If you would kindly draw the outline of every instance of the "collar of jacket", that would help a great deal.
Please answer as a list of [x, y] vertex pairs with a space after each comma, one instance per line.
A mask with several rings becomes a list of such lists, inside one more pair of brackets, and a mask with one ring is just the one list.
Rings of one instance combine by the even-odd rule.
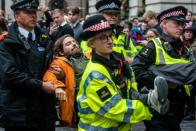
[[64, 56], [57, 56], [53, 58], [58, 59], [59, 59], [71, 65], [72, 65], [68, 59]]
[[111, 59], [107, 59], [99, 55], [94, 51], [92, 51], [92, 62], [94, 62], [99, 63], [103, 65], [108, 69], [110, 70], [108, 71], [113, 71], [114, 69], [118, 69], [118, 62], [120, 59], [113, 53], [111, 53], [110, 58]]
[[118, 38], [118, 36], [122, 33], [123, 27], [119, 25], [113, 24], [111, 24], [111, 26], [113, 30], [113, 32], [116, 38]]
[[183, 47], [183, 43], [180, 38], [178, 40], [174, 40], [171, 36], [169, 36], [164, 33], [162, 33], [162, 39], [167, 42], [169, 42], [169, 43], [173, 48], [178, 50]]
[[80, 23], [80, 21], [78, 20], [74, 23], [69, 22], [69, 23], [72, 28], [76, 28]]
[[[27, 50], [25, 46], [25, 42], [26, 40], [24, 36], [19, 33], [18, 26], [16, 22], [14, 22], [10, 27], [8, 32], [9, 32], [7, 36], [4, 41], [5, 45], [20, 53], [25, 54], [26, 50]], [[40, 36], [41, 36], [42, 32], [38, 27], [35, 27], [34, 29], [36, 36]], [[39, 43], [39, 41], [40, 37], [39, 39], [39, 37], [37, 38], [36, 38]]]

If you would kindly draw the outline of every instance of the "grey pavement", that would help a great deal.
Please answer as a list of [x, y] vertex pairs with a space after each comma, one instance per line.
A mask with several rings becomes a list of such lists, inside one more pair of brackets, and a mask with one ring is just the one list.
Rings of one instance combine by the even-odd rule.
[[[192, 121], [183, 121], [181, 125], [182, 131], [196, 131], [196, 120]], [[139, 123], [133, 126], [133, 131], [144, 131], [144, 127], [143, 123]], [[77, 129], [62, 127], [58, 127], [57, 126], [56, 131], [77, 131]], [[4, 131], [4, 129], [0, 128], [0, 131]]]
[[[181, 123], [181, 127], [182, 131], [196, 131], [196, 120], [192, 121], [184, 121]], [[133, 127], [133, 131], [144, 131], [145, 128], [143, 123], [137, 123], [139, 124], [135, 124]]]

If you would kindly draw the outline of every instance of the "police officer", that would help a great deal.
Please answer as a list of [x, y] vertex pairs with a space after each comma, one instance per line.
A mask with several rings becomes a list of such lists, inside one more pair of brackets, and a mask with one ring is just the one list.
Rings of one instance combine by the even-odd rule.
[[114, 43], [113, 46], [113, 51], [117, 52], [119, 55], [123, 55], [130, 64], [132, 62], [132, 58], [137, 54], [137, 50], [135, 46], [134, 45], [133, 41], [129, 35], [127, 34], [122, 33], [123, 27], [119, 25], [120, 23], [119, 17], [121, 5], [121, 2], [118, 0], [101, 0], [97, 2], [95, 6], [98, 12], [102, 14], [106, 19], [109, 23], [113, 29], [113, 34], [112, 39]]
[[[156, 76], [152, 71], [161, 67], [164, 67], [168, 65], [172, 65], [173, 69], [169, 68], [165, 68], [165, 71], [171, 72], [171, 71], [175, 70], [177, 65], [185, 63], [189, 63], [189, 59], [190, 55], [188, 49], [184, 47], [182, 41], [180, 40], [186, 20], [185, 21], [185, 16], [187, 12], [187, 9], [181, 6], [176, 6], [178, 7], [171, 8], [162, 12], [158, 15], [158, 19], [161, 25], [162, 31], [163, 31], [162, 38], [156, 38], [149, 42], [147, 46], [143, 48], [143, 49], [135, 58], [133, 64], [133, 68], [136, 75], [136, 79], [141, 89], [144, 85], [151, 89], [154, 79]], [[170, 107], [168, 112], [164, 115], [159, 115], [156, 111], [152, 110], [153, 118], [149, 121], [145, 123], [147, 131], [180, 131], [180, 124], [183, 118], [185, 101], [186, 92], [185, 91], [184, 85], [175, 84], [174, 82], [168, 83], [169, 91], [168, 98], [170, 102]], [[169, 77], [178, 77], [177, 74]]]
[[[119, 56], [122, 55], [126, 58], [126, 60], [130, 63], [132, 62], [132, 58], [137, 54], [137, 50], [135, 46], [134, 45], [133, 41], [128, 34], [124, 34], [122, 31], [123, 29], [124, 28], [119, 25], [120, 21], [119, 21], [118, 17], [120, 13], [121, 2], [118, 0], [101, 0], [97, 2], [95, 6], [98, 12], [104, 16], [109, 23], [113, 29], [113, 34], [112, 39], [114, 43], [113, 46], [113, 51], [117, 52]], [[88, 47], [86, 46], [87, 44], [87, 42], [82, 41], [81, 43], [81, 47], [83, 51], [83, 53], [87, 55], [87, 57], [89, 56], [89, 52], [93, 51]]]
[[47, 34], [43, 34], [43, 33], [37, 26], [37, 17], [36, 13], [39, 2], [38, 0], [20, 0], [12, 5], [11, 8], [14, 12], [15, 22], [10, 27], [9, 33], [3, 42], [0, 46], [0, 59], [2, 68], [1, 73], [1, 80], [0, 97], [1, 95], [0, 105], [2, 113], [2, 121], [6, 131], [36, 131], [34, 130], [43, 131], [55, 131], [55, 105], [55, 96], [49, 93], [53, 92], [53, 84], [50, 82], [43, 82], [42, 80], [43, 74], [47, 67], [52, 57], [51, 42]]
[[87, 65], [82, 77], [79, 90], [77, 97], [77, 101], [78, 105], [80, 121], [79, 122], [79, 130], [89, 130], [87, 131], [96, 130], [119, 130], [126, 131], [131, 129], [131, 125], [135, 123], [139, 122], [143, 120], [148, 120], [152, 117], [148, 109], [144, 104], [152, 107], [156, 110], [161, 114], [164, 114], [167, 110], [167, 84], [164, 78], [158, 76], [155, 80], [155, 89], [150, 91], [146, 94], [139, 94], [137, 91], [137, 84], [135, 81], [134, 73], [125, 60], [119, 57], [114, 53], [112, 53], [112, 29], [110, 25], [102, 15], [96, 15], [90, 17], [84, 22], [83, 27], [83, 33], [81, 34], [81, 38], [88, 41], [88, 45], [92, 48], [92, 57]]

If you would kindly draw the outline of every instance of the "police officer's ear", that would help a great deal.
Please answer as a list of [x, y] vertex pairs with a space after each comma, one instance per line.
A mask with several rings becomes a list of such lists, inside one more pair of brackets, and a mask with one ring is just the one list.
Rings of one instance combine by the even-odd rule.
[[93, 47], [94, 43], [94, 40], [93, 39], [89, 39], [87, 45], [89, 47], [93, 48], [94, 46]]
[[162, 20], [160, 25], [162, 29], [163, 29], [163, 28], [166, 24], [168, 21], [169, 20], [165, 19], [163, 20]]

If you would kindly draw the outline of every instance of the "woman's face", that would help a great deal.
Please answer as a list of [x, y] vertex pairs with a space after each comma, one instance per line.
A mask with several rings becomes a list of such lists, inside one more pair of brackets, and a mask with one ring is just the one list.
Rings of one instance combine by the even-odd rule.
[[146, 34], [147, 40], [147, 41], [151, 41], [150, 40], [157, 37], [155, 33], [153, 31], [149, 30], [148, 30]]
[[79, 48], [77, 43], [76, 40], [72, 37], [66, 37], [63, 41], [63, 51], [64, 55], [67, 55], [65, 56], [69, 55], [73, 55], [79, 52]]
[[112, 52], [112, 44], [113, 46], [112, 37], [112, 31], [110, 30], [102, 32], [98, 33], [95, 37], [93, 37], [91, 42], [90, 43], [90, 47], [94, 49], [97, 54], [103, 57], [108, 58], [109, 58], [109, 57]]
[[187, 40], [192, 40], [193, 38], [193, 31], [191, 30], [185, 30], [183, 34], [183, 35], [186, 41]]
[[122, 31], [123, 33], [128, 34], [129, 34], [130, 31], [128, 27], [124, 27]]

